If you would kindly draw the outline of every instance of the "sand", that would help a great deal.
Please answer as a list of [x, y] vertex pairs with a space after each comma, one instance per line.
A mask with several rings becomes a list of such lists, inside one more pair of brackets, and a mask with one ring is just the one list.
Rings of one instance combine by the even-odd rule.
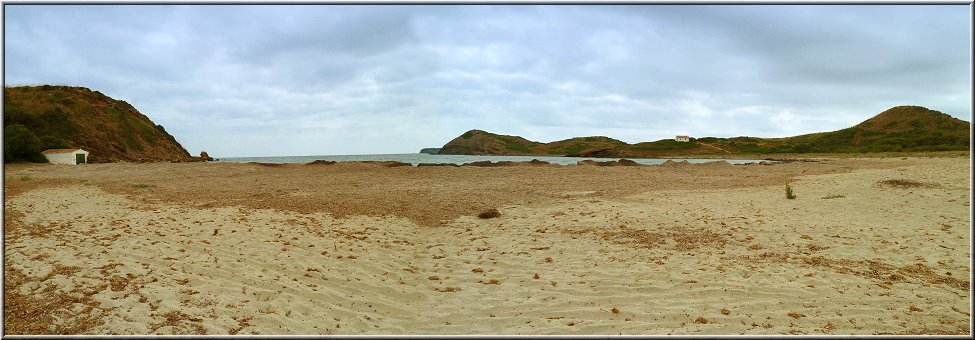
[[[898, 158], [894, 159], [825, 159], [818, 162], [738, 166], [720, 164], [624, 167], [564, 166], [386, 168], [361, 164], [265, 166], [246, 164], [104, 164], [80, 166], [9, 166], [5, 173], [5, 334], [665, 334], [971, 334], [970, 158]], [[480, 220], [476, 213], [497, 207], [500, 217]], [[783, 184], [790, 183], [798, 198], [785, 199]], [[884, 180], [911, 180], [906, 187], [885, 184]]]

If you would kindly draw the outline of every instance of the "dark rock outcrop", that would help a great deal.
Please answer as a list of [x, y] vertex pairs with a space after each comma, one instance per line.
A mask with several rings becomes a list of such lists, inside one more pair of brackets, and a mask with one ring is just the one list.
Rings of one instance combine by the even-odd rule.
[[438, 166], [455, 167], [459, 167], [460, 165], [452, 163], [420, 163], [416, 165], [418, 166], [416, 167], [423, 167]]
[[602, 149], [589, 150], [571, 154], [566, 155], [566, 157], [573, 157], [596, 158], [610, 158], [617, 157], [620, 153], [614, 148], [604, 148]]
[[395, 161], [356, 161], [356, 162], [364, 164], [376, 164], [381, 165], [385, 167], [393, 167], [408, 166], [412, 166], [412, 164], [411, 163], [407, 163]]
[[677, 162], [669, 159], [660, 165], [667, 166], [672, 166], [687, 165], [691, 164], [686, 160], [684, 160]]
[[577, 162], [577, 165], [583, 165], [606, 166], [639, 166], [640, 164], [634, 161], [627, 159], [621, 159], [616, 161], [603, 161], [603, 162], [591, 160], [584, 160]]
[[305, 164], [308, 165], [333, 165], [338, 163], [335, 161], [320, 160], [316, 160]]
[[476, 162], [471, 162], [462, 164], [462, 166], [488, 167], [497, 167], [502, 166], [513, 165], [513, 162], [507, 161], [494, 162], [488, 161], [474, 161]]

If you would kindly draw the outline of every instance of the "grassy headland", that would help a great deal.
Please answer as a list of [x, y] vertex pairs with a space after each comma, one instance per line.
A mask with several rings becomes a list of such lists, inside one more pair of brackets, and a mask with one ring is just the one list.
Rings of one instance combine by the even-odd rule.
[[580, 137], [547, 143], [531, 141], [521, 137], [495, 134], [479, 130], [470, 130], [444, 145], [440, 154], [515, 155], [558, 155], [592, 157], [619, 157], [644, 158], [685, 156], [696, 157], [741, 157], [745, 155], [773, 155], [854, 154], [938, 152], [946, 151], [965, 152], [969, 150], [971, 123], [950, 116], [941, 112], [918, 106], [898, 106], [885, 111], [855, 126], [835, 131], [808, 134], [782, 138], [765, 138], [744, 136], [727, 138], [711, 137], [691, 138], [689, 142], [680, 142], [670, 139], [630, 144], [604, 136]]

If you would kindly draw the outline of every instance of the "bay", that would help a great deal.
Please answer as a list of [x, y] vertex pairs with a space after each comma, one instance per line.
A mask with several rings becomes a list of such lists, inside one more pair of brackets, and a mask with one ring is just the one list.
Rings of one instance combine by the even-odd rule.
[[[621, 158], [594, 158], [551, 156], [505, 156], [483, 155], [445, 155], [413, 153], [411, 154], [385, 154], [294, 156], [244, 157], [235, 157], [219, 158], [216, 162], [231, 162], [246, 163], [251, 162], [284, 164], [285, 163], [307, 163], [318, 160], [342, 162], [347, 161], [396, 161], [416, 165], [420, 163], [444, 163], [461, 164], [479, 161], [487, 161], [496, 162], [503, 161], [522, 162], [536, 159], [550, 163], [564, 165], [575, 164], [583, 160], [606, 161], [615, 161]], [[732, 164], [758, 163], [764, 160], [752, 159], [708, 159], [686, 158], [626, 158], [641, 164], [652, 165], [661, 164], [669, 160], [676, 162], [685, 161], [692, 163], [704, 163], [724, 160]]]

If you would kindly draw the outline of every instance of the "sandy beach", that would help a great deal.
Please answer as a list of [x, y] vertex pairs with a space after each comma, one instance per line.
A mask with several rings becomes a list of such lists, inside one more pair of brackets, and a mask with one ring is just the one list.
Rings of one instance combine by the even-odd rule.
[[[828, 158], [768, 165], [682, 164], [653, 166], [527, 165], [500, 167], [386, 167], [380, 164], [284, 165], [212, 163], [125, 163], [72, 166], [14, 164], [5, 166], [4, 199], [5, 334], [626, 334], [971, 334], [970, 158]], [[484, 220], [476, 214], [494, 207], [501, 216]], [[786, 200], [784, 189], [788, 182], [798, 197]]]

